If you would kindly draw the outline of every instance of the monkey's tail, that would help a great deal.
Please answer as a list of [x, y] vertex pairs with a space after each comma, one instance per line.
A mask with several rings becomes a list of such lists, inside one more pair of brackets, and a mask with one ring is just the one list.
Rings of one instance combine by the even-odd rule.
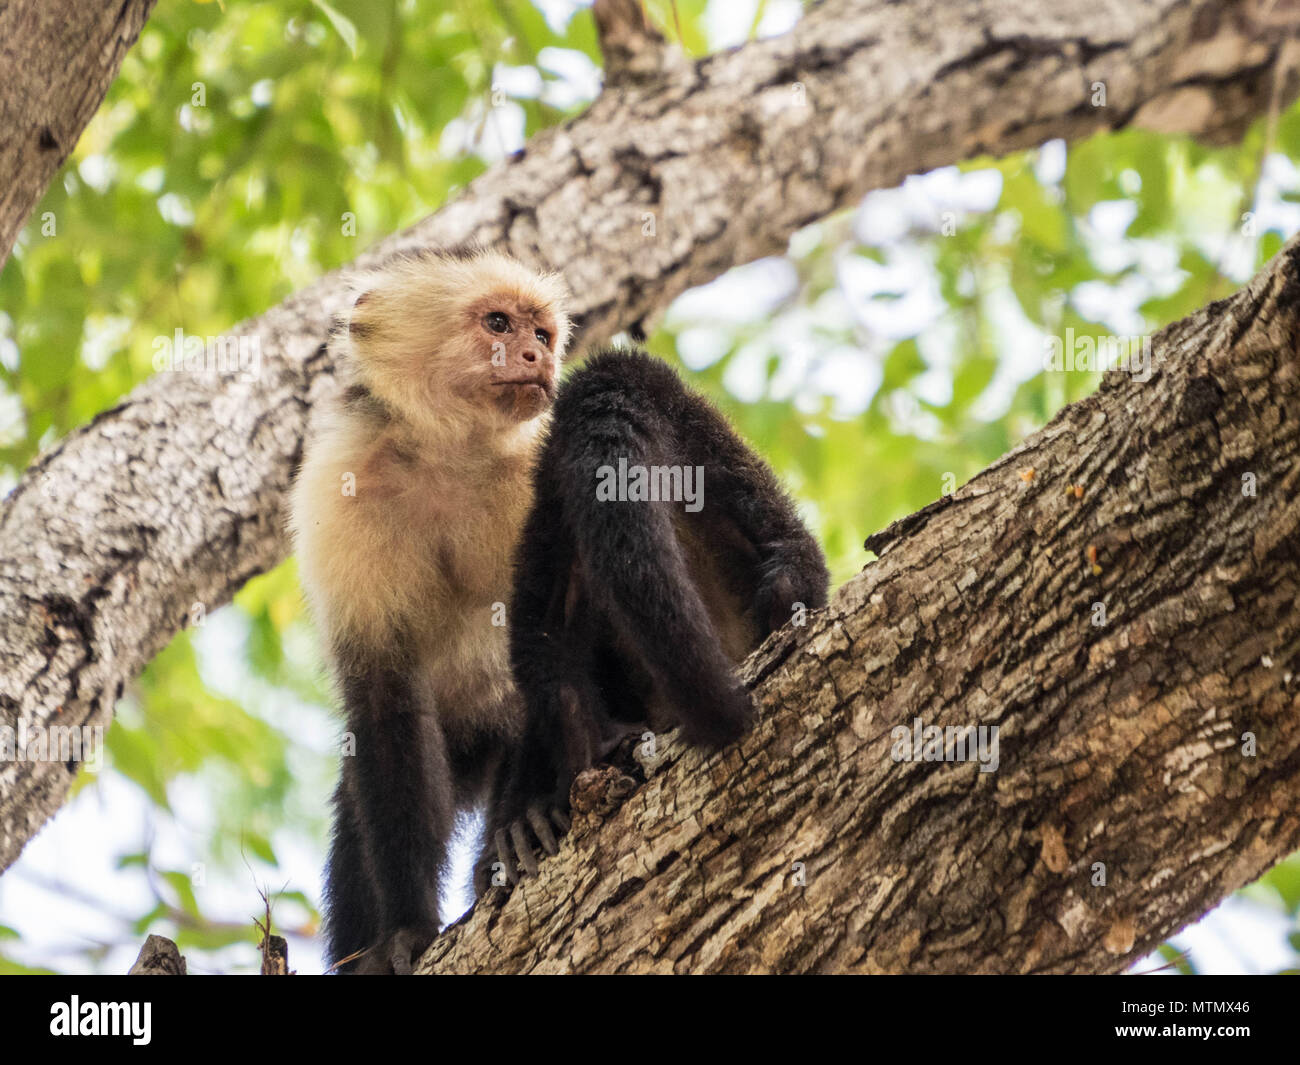
[[673, 451], [678, 428], [672, 423], [684, 388], [670, 367], [647, 355], [615, 353], [596, 356], [562, 390], [550, 447], [560, 452], [548, 487], [562, 496], [566, 521], [577, 542], [584, 583], [627, 647], [635, 648], [660, 692], [680, 718], [688, 741], [718, 747], [736, 739], [752, 724], [753, 710], [748, 693], [739, 683], [689, 569], [677, 535], [669, 502], [632, 501], [597, 492], [597, 482], [616, 476], [622, 459], [628, 468], [681, 460]]

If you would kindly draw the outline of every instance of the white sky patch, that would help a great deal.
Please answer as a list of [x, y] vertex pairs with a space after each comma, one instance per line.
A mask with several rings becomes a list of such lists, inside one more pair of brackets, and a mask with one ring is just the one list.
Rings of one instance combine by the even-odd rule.
[[1034, 169], [1037, 180], [1043, 184], [1059, 184], [1065, 177], [1067, 158], [1067, 150], [1065, 141], [1061, 139], [1054, 139], [1043, 144], [1035, 154]]
[[164, 220], [171, 224], [184, 227], [194, 224], [195, 216], [187, 200], [174, 193], [166, 193], [157, 199], [158, 210]]
[[[24, 408], [18, 395], [7, 390], [0, 392], [0, 444], [7, 446], [14, 445], [25, 437], [27, 430]], [[0, 339], [0, 349], [6, 345], [13, 346], [11, 341]]]
[[1146, 322], [1138, 307], [1152, 294], [1150, 281], [1135, 274], [1129, 274], [1112, 283], [1099, 280], [1084, 281], [1073, 288], [1070, 299], [1073, 305], [1084, 318], [1102, 325], [1118, 336], [1140, 335], [1145, 332]]
[[689, 370], [700, 371], [715, 363], [729, 351], [732, 343], [732, 331], [702, 324], [685, 328], [676, 334], [676, 352], [683, 363]]
[[770, 0], [758, 27], [757, 34], [759, 39], [784, 34], [798, 22], [803, 13], [803, 6], [800, 0]]
[[92, 315], [85, 320], [80, 356], [84, 364], [93, 371], [102, 370], [111, 356], [122, 349], [131, 328], [131, 319], [120, 316], [96, 316]]
[[447, 157], [454, 157], [469, 152], [476, 153], [490, 165], [523, 148], [526, 117], [521, 106], [508, 98], [497, 106], [479, 105], [469, 117], [452, 119], [444, 128], [440, 141], [440, 151]]
[[576, 0], [533, 0], [534, 6], [539, 9], [551, 29], [558, 34], [563, 33], [576, 12], [590, 6], [590, 2], [581, 3]]
[[870, 357], [863, 349], [838, 345], [817, 355], [815, 366], [807, 381], [814, 395], [828, 395], [832, 397], [831, 416], [846, 419], [865, 412], [884, 378], [881, 359]]
[[542, 76], [536, 67], [530, 65], [512, 66], [498, 63], [494, 68], [492, 79], [492, 88], [515, 98], [535, 98], [541, 93], [543, 84]]
[[0, 366], [10, 372], [16, 372], [21, 364], [20, 351], [12, 336], [14, 329], [14, 321], [6, 312], [0, 311]]
[[598, 96], [602, 85], [602, 71], [585, 53], [571, 49], [546, 47], [537, 55], [540, 67], [555, 77], [546, 81], [542, 91], [542, 100], [548, 104], [562, 110], [568, 110], [590, 102]]
[[999, 338], [998, 363], [992, 380], [971, 408], [971, 416], [987, 422], [999, 418], [1009, 407], [1020, 384], [1033, 378], [1044, 369], [1045, 335], [1024, 313], [1009, 284], [1002, 284], [986, 293], [984, 311], [990, 320], [988, 326], [991, 332]]
[[1138, 214], [1138, 205], [1130, 200], [1101, 201], [1091, 208], [1081, 228], [1090, 257], [1101, 272], [1116, 273], [1129, 267], [1135, 262], [1135, 253], [1130, 242], [1125, 239], [1125, 233]]
[[192, 106], [187, 102], [180, 107], [178, 113], [178, 123], [184, 131], [191, 133], [204, 133], [209, 131], [212, 124], [210, 116], [206, 112], [206, 108]]
[[723, 386], [743, 403], [754, 403], [761, 399], [766, 389], [767, 364], [773, 353], [767, 339], [749, 342], [741, 346], [730, 359], [723, 374]]
[[[1212, 975], [1271, 974], [1294, 964], [1294, 954], [1287, 948], [1286, 937], [1293, 925], [1280, 909], [1239, 897], [1231, 897], [1193, 927], [1185, 929], [1170, 940], [1175, 947], [1191, 951], [1191, 958], [1200, 973]], [[1158, 954], [1153, 954], [1131, 967], [1136, 971], [1145, 972], [1165, 964]]]
[[1257, 231], [1260, 235], [1269, 230], [1276, 231], [1285, 237], [1300, 230], [1300, 202], [1290, 202], [1282, 198], [1286, 193], [1294, 197], [1300, 192], [1300, 168], [1282, 153], [1274, 153], [1265, 161], [1254, 211]]
[[141, 189], [152, 194], [156, 194], [162, 191], [165, 178], [165, 169], [161, 166], [153, 166], [141, 172], [136, 179], [136, 185]]
[[111, 159], [101, 154], [93, 154], [85, 157], [77, 166], [77, 171], [82, 180], [89, 186], [102, 194], [108, 189], [116, 173], [116, 165]]
[[711, 48], [717, 50], [735, 46], [747, 41], [759, 0], [727, 0], [727, 3], [710, 3], [705, 11], [703, 22], [705, 33]]
[[915, 245], [900, 245], [890, 250], [889, 259], [884, 265], [851, 252], [840, 255], [837, 260], [837, 274], [847, 302], [855, 318], [871, 336], [896, 341], [915, 335], [947, 309], [939, 290], [937, 278], [932, 268], [929, 250]]
[[863, 200], [854, 219], [853, 232], [862, 243], [873, 245], [891, 244], [899, 241], [913, 231], [940, 232], [946, 211], [955, 213], [959, 224], [962, 215], [991, 211], [1001, 196], [1002, 176], [998, 170], [987, 168], [964, 173], [955, 167], [945, 167], [925, 174], [908, 177], [900, 187], [871, 191]]
[[797, 290], [798, 276], [793, 265], [784, 258], [767, 257], [732, 269], [710, 282], [685, 292], [674, 301], [665, 315], [665, 322], [671, 327], [697, 322], [704, 322], [736, 325], [764, 321], [780, 303], [794, 295]]
[[[722, 50], [748, 41], [758, 9], [758, 0], [726, 0], [709, 4], [704, 14], [704, 29], [711, 50]], [[799, 0], [769, 0], [757, 30], [757, 37], [768, 37], [784, 33], [794, 26], [803, 13]]]
[[477, 151], [489, 163], [495, 162], [520, 150], [525, 142], [526, 116], [521, 106], [509, 101], [500, 106], [490, 108], [484, 121]]

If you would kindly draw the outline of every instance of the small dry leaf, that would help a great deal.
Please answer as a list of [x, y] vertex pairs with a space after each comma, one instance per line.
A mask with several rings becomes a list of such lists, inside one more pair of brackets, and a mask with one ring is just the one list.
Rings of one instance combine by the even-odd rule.
[[1057, 826], [1048, 824], [1041, 827], [1041, 858], [1048, 869], [1054, 873], [1060, 874], [1067, 869], [1069, 863], [1062, 829]]
[[1104, 948], [1110, 953], [1116, 955], [1124, 955], [1130, 952], [1134, 945], [1136, 937], [1136, 927], [1134, 918], [1129, 916], [1115, 918], [1105, 933], [1102, 941]]

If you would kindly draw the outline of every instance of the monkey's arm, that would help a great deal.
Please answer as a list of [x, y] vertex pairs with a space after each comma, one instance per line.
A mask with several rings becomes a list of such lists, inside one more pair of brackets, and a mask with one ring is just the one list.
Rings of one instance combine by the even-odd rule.
[[543, 460], [546, 465], [545, 491], [560, 509], [575, 546], [582, 584], [598, 614], [609, 621], [624, 645], [634, 648], [665, 699], [682, 713], [684, 734], [691, 743], [718, 748], [741, 736], [753, 720], [749, 693], [738, 682], [684, 555], [673, 520], [674, 503], [598, 498], [597, 487], [603, 473], [625, 461], [628, 467], [680, 463], [674, 421], [684, 390], [672, 370], [646, 355], [607, 353], [590, 362], [560, 393], [551, 440]]
[[409, 662], [357, 661], [354, 654], [341, 681], [348, 727], [354, 738], [356, 753], [343, 759], [343, 777], [336, 800], [340, 805], [327, 873], [330, 961], [335, 961], [364, 948], [370, 948], [354, 967], [357, 972], [410, 972], [411, 965], [436, 934], [438, 926], [438, 875], [452, 830], [454, 811], [446, 747], [435, 717], [423, 713], [412, 687]]

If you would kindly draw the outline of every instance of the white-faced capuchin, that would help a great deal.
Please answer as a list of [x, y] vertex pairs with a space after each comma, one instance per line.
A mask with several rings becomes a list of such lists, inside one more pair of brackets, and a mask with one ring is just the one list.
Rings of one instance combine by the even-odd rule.
[[715, 749], [738, 738], [752, 724], [752, 703], [732, 668], [803, 607], [825, 606], [829, 577], [823, 555], [770, 470], [708, 401], [687, 389], [670, 366], [645, 353], [608, 351], [593, 357], [562, 384], [537, 469], [534, 505], [520, 539], [509, 627], [512, 668], [527, 712], [522, 742], [514, 746], [489, 812], [487, 841], [475, 872], [480, 891], [498, 870], [511, 880], [536, 870], [537, 852], [556, 853], [556, 829], [565, 830], [571, 783], [579, 772], [602, 759], [630, 732], [681, 725], [687, 740]]
[[501, 762], [520, 736], [523, 715], [511, 677], [504, 605], [510, 601], [514, 551], [533, 497], [533, 471], [570, 328], [562, 282], [498, 254], [405, 256], [381, 269], [356, 301], [349, 322], [333, 339], [346, 385], [315, 429], [293, 492], [291, 521], [303, 584], [327, 645], [355, 749], [344, 756], [325, 886], [325, 933], [330, 963], [365, 950], [345, 971], [406, 973], [437, 932], [439, 883], [457, 810], [480, 805], [491, 793]]

